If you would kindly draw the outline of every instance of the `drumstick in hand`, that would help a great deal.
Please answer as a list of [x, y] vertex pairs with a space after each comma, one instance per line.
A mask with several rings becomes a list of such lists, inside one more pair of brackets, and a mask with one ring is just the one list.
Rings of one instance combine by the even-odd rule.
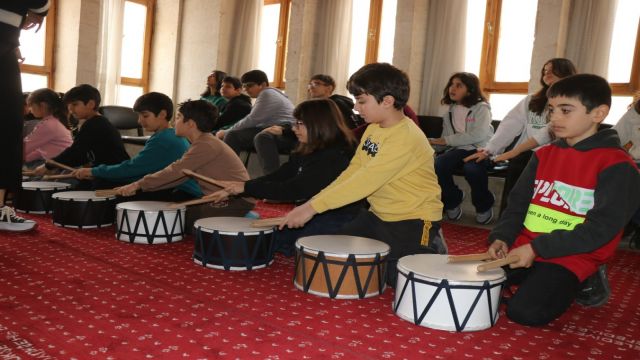
[[270, 227], [278, 225], [284, 220], [284, 217], [275, 217], [277, 218], [272, 218], [262, 219], [254, 221], [250, 224], [252, 228], [253, 227]]
[[508, 255], [506, 258], [500, 259], [482, 264], [477, 266], [477, 272], [482, 272], [490, 270], [514, 263], [519, 261], [520, 260], [519, 256], [515, 255]]
[[49, 175], [44, 175], [42, 178], [42, 180], [61, 179], [65, 179], [74, 178], [74, 175], [70, 174]]
[[487, 252], [483, 253], [472, 254], [460, 255], [449, 255], [448, 258], [448, 263], [468, 262], [469, 261], [480, 261], [487, 260], [491, 259], [491, 256]]
[[98, 197], [112, 197], [117, 195], [117, 191], [114, 189], [101, 189], [95, 191], [95, 195]]
[[191, 205], [195, 205], [212, 202], [214, 201], [214, 199], [208, 198], [198, 198], [200, 199], [196, 199], [178, 203], [172, 203], [167, 206], [171, 209], [176, 209]]
[[77, 170], [69, 166], [58, 162], [54, 160], [48, 159], [50, 160], [46, 160], [46, 164], [52, 165], [59, 168], [70, 171], [72, 171]]
[[188, 176], [197, 178], [201, 180], [212, 184], [215, 185], [224, 189], [226, 187], [218, 181], [209, 177], [196, 173], [191, 170], [187, 169], [183, 169], [182, 172], [186, 175]]

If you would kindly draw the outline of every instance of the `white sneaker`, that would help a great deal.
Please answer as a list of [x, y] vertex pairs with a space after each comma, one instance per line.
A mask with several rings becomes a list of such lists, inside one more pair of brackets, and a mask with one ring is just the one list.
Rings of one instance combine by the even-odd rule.
[[484, 212], [477, 213], [476, 216], [476, 222], [483, 225], [489, 224], [492, 221], [493, 217], [493, 208], [490, 208], [490, 209]]
[[462, 192], [462, 198], [458, 206], [454, 207], [455, 208], [445, 210], [446, 215], [449, 220], [454, 221], [461, 220], [459, 219], [463, 216], [462, 215], [461, 205], [464, 200], [466, 196], [466, 192]]
[[[483, 225], [489, 224], [492, 221], [494, 213], [493, 212], [493, 205], [492, 203], [492, 207], [488, 209], [488, 210], [484, 212], [476, 213], [476, 222]], [[493, 198], [495, 204], [495, 196], [492, 192], [491, 194]]]
[[25, 219], [16, 215], [14, 209], [8, 206], [3, 206], [0, 210], [0, 230], [19, 232], [27, 231], [35, 229], [37, 227], [37, 223], [33, 220]]

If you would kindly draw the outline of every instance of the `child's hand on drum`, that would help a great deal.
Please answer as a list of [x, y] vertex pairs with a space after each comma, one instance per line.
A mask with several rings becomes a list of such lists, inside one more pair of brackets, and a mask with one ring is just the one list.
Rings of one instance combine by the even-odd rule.
[[135, 194], [140, 188], [138, 183], [136, 182], [123, 186], [115, 188], [116, 194], [122, 196], [130, 196], [135, 195]]
[[37, 167], [33, 170], [33, 174], [36, 176], [42, 176], [48, 173], [48, 171], [44, 164]]
[[504, 241], [500, 240], [495, 240], [490, 246], [488, 250], [488, 254], [490, 255], [492, 259], [500, 259], [505, 257], [508, 252], [508, 247], [507, 245]]
[[81, 168], [74, 170], [71, 174], [76, 178], [80, 180], [93, 178], [91, 171], [91, 168]]
[[316, 213], [315, 209], [310, 205], [310, 202], [307, 202], [302, 205], [295, 208], [285, 216], [284, 220], [280, 224], [278, 228], [281, 230], [286, 226], [290, 228], [300, 228], [304, 226]]
[[230, 194], [225, 190], [223, 189], [210, 194], [204, 196], [203, 199], [207, 199], [215, 203], [222, 201], [227, 200]]
[[217, 180], [217, 181], [221, 187], [222, 186], [226, 192], [230, 195], [235, 195], [240, 194], [244, 192], [245, 182], [239, 181], [227, 181]]
[[530, 244], [525, 245], [521, 246], [514, 249], [509, 252], [509, 255], [515, 255], [519, 257], [519, 261], [509, 264], [510, 268], [517, 268], [521, 267], [528, 268], [532, 265], [536, 255], [532, 248]]

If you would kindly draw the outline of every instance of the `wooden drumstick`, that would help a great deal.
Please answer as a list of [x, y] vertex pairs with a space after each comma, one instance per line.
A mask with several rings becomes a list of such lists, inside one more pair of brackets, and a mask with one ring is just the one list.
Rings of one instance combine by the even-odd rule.
[[76, 170], [76, 169], [64, 164], [63, 164], [51, 159], [47, 160], [46, 159], [46, 163], [50, 165], [52, 165], [65, 170], [72, 171]]
[[214, 201], [214, 199], [206, 198], [198, 198], [200, 199], [196, 199], [178, 203], [171, 203], [171, 204], [167, 206], [171, 209], [175, 209], [180, 208], [191, 205], [195, 205], [200, 204], [212, 202]]
[[270, 218], [262, 219], [254, 221], [249, 225], [252, 227], [272, 227], [280, 224], [285, 218], [283, 217], [276, 217], [274, 218]]
[[113, 189], [101, 189], [95, 191], [95, 195], [98, 197], [112, 197], [118, 195], [117, 190]]
[[35, 175], [35, 171], [31, 170], [23, 170], [22, 173], [23, 176], [33, 176]]
[[490, 270], [497, 268], [517, 262], [520, 260], [519, 256], [515, 255], [508, 255], [506, 258], [500, 259], [482, 264], [477, 266], [477, 272], [482, 272]]
[[74, 175], [70, 174], [60, 174], [58, 175], [44, 175], [42, 178], [42, 180], [61, 179], [65, 179], [74, 178]]
[[185, 175], [197, 178], [201, 180], [212, 184], [220, 187], [224, 189], [225, 187], [224, 185], [219, 182], [219, 181], [203, 175], [196, 173], [191, 170], [187, 169], [183, 169], [182, 171]]
[[471, 254], [461, 255], [449, 255], [448, 258], [448, 263], [468, 262], [469, 261], [482, 261], [491, 259], [491, 256], [486, 252], [484, 253]]

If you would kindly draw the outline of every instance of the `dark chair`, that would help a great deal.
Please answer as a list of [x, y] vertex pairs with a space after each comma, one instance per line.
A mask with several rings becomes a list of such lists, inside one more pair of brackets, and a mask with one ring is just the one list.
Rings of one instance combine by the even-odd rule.
[[119, 130], [136, 130], [138, 136], [131, 136], [123, 135], [121, 136], [124, 143], [144, 146], [149, 137], [144, 135], [142, 127], [138, 123], [138, 114], [132, 108], [114, 105], [108, 105], [99, 107], [99, 112], [110, 121], [111, 124]]

